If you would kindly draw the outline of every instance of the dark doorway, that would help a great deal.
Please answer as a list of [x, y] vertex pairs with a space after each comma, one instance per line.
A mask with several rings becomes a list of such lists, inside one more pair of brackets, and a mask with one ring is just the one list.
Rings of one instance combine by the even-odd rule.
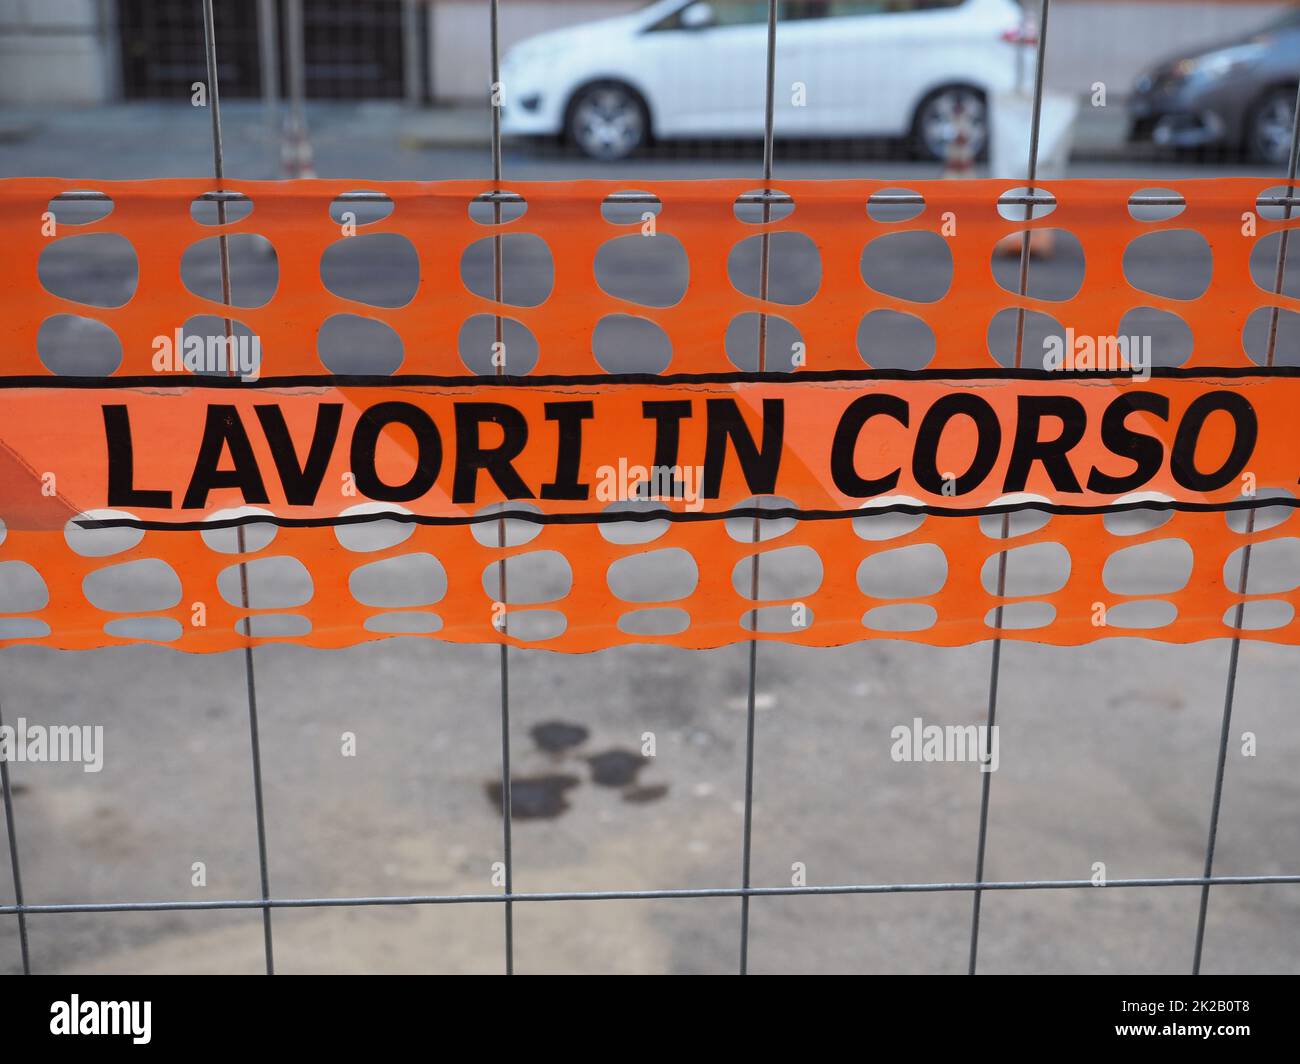
[[[303, 0], [306, 93], [309, 99], [399, 99], [405, 96], [402, 0]], [[203, 41], [202, 5], [196, 0], [118, 0], [123, 93], [129, 99], [188, 98], [193, 82], [207, 80]], [[262, 93], [256, 0], [221, 0], [214, 8], [221, 91], [224, 97], [253, 97]], [[277, 2], [282, 80], [287, 69], [283, 4]], [[421, 53], [428, 45], [421, 32]], [[417, 25], [424, 26], [423, 11]]]

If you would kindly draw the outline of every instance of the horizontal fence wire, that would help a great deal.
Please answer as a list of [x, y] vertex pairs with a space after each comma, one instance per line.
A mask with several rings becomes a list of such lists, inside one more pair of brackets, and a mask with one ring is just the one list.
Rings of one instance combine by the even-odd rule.
[[1108, 879], [1103, 885], [1090, 879], [809, 885], [784, 887], [735, 887], [526, 892], [470, 894], [369, 896], [308, 898], [233, 899], [229, 900], [28, 904], [0, 906], [0, 915], [232, 909], [365, 907], [370, 906], [658, 900], [723, 898], [886, 894], [965, 893], [988, 891], [1103, 890], [1122, 888], [1163, 888], [1221, 886], [1256, 886], [1300, 884], [1300, 874]]
[[[789, 195], [778, 191], [744, 193], [736, 198], [735, 203], [747, 205], [789, 205], [795, 202]], [[924, 196], [909, 193], [885, 194], [878, 193], [869, 196], [869, 205], [890, 206], [925, 205]], [[1055, 196], [1044, 192], [1032, 195], [1003, 195], [995, 202], [1000, 206], [1026, 205], [1033, 206], [1050, 206], [1056, 203]], [[1134, 194], [1128, 198], [1128, 205], [1137, 207], [1186, 206], [1183, 196], [1157, 196]], [[601, 203], [612, 205], [659, 204], [657, 196], [644, 193], [610, 193]], [[103, 192], [74, 190], [57, 194], [51, 198], [51, 202], [107, 202], [112, 198]], [[382, 192], [355, 191], [340, 193], [332, 198], [337, 202], [388, 203], [390, 198]], [[516, 192], [484, 192], [473, 199], [475, 203], [523, 204], [527, 202], [525, 197]], [[241, 202], [251, 199], [246, 193], [234, 191], [209, 191], [194, 198], [206, 202]], [[1256, 202], [1259, 207], [1287, 207], [1300, 205], [1300, 196], [1260, 196]]]

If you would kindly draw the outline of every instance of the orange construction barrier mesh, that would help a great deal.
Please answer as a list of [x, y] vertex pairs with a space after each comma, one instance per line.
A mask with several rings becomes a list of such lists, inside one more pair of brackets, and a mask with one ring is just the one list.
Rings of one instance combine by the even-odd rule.
[[[893, 187], [873, 181], [780, 182], [787, 198], [769, 223], [737, 201], [757, 191], [753, 181], [643, 182], [625, 225], [602, 216], [602, 203], [628, 186], [609, 182], [515, 185], [509, 220], [493, 226], [470, 206], [491, 187], [483, 182], [365, 184], [393, 202], [392, 213], [344, 235], [330, 205], [358, 182], [226, 182], [253, 210], [221, 227], [201, 223], [191, 209], [210, 181], [104, 183], [25, 178], [0, 182], [0, 203], [13, 223], [0, 269], [5, 368], [0, 387], [0, 641], [80, 648], [144, 641], [204, 652], [275, 640], [331, 648], [399, 632], [582, 652], [635, 641], [704, 648], [756, 637], [820, 646], [884, 636], [952, 646], [1000, 635], [1062, 645], [1129, 633], [1177, 643], [1234, 634], [1241, 603], [1245, 637], [1299, 643], [1295, 531], [1297, 352], [1277, 345], [1271, 362], [1242, 342], [1252, 315], [1300, 310], [1300, 300], [1269, 293], [1251, 256], [1288, 222], [1264, 202], [1277, 183], [1248, 178], [1175, 183], [1186, 208], [1158, 222], [1128, 208], [1141, 181], [1046, 181], [1054, 209], [1028, 224], [999, 200], [1009, 182], [912, 182], [925, 205], [907, 221], [875, 220], [867, 200]], [[1019, 367], [991, 351], [991, 322], [1014, 307], [1049, 316], [1078, 336], [1113, 339], [1136, 307], [1176, 316], [1191, 334], [1191, 352], [1179, 366], [1046, 366], [1043, 346], [1024, 347]], [[188, 289], [181, 276], [187, 251], [217, 234], [259, 234], [274, 248], [274, 294], [259, 306], [226, 305]], [[395, 308], [328, 291], [321, 264], [339, 244], [380, 233], [404, 236], [420, 264], [413, 298]], [[42, 257], [62, 243], [110, 232], [129, 242], [139, 270], [117, 307], [90, 306], [47, 290]], [[1019, 295], [991, 267], [996, 242], [1027, 227], [1063, 230], [1078, 239], [1086, 266], [1075, 294], [1049, 299]], [[238, 321], [261, 345], [257, 380], [196, 375], [157, 344], [201, 314]], [[1211, 268], [1205, 293], [1180, 299], [1135, 287], [1126, 256], [1136, 240], [1173, 228], [1199, 235]], [[669, 306], [646, 306], [596, 268], [609, 242], [644, 240], [650, 225], [689, 269], [684, 294]], [[520, 306], [506, 240], [504, 301], [470, 290], [462, 260], [495, 235], [531, 234], [543, 243], [551, 281], [534, 306]], [[318, 352], [318, 330], [340, 313], [381, 321], [401, 339], [401, 366], [348, 379], [332, 374]], [[101, 324], [120, 343], [121, 361], [94, 377], [58, 375], [41, 356], [41, 326], [63, 314]], [[925, 269], [951, 258], [925, 302], [880, 291], [863, 262], [873, 242], [905, 232], [932, 234]], [[628, 314], [658, 325], [672, 349], [663, 373], [609, 373], [592, 350], [598, 322]], [[802, 259], [803, 303], [737, 275], [736, 246], [762, 233], [801, 233], [815, 253]], [[484, 377], [461, 354], [467, 320], [506, 317], [536, 341], [536, 364]], [[799, 361], [772, 347], [763, 374], [729, 357], [725, 336], [736, 317], [761, 313], [785, 319], [803, 343]], [[925, 366], [901, 368], [892, 351], [858, 351], [862, 319], [883, 309], [912, 316], [935, 339]], [[1185, 578], [1155, 590], [1126, 586], [1112, 567], [1173, 546], [1191, 555]], [[111, 198], [111, 212], [86, 225], [48, 224], [53, 196], [89, 187]], [[1024, 587], [1022, 560], [1046, 549], [1067, 555], [1060, 577]], [[1279, 561], [1246, 596], [1235, 585], [1241, 546]], [[672, 467], [652, 510], [627, 503], [650, 466]], [[386, 566], [402, 590], [381, 602], [361, 586]], [[153, 600], [123, 608], [110, 591], [134, 580]], [[1000, 596], [992, 574], [1002, 548], [1013, 578]], [[756, 529], [763, 559], [757, 601], [750, 594]], [[497, 584], [499, 560], [510, 559], [505, 594]], [[890, 588], [872, 579], [877, 569], [901, 578]], [[902, 580], [920, 558], [919, 584]]]

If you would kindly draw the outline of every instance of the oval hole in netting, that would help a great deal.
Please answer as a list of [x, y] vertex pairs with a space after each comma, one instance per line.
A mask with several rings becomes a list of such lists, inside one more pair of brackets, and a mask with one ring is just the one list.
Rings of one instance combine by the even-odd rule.
[[[1242, 340], [1243, 349], [1255, 365], [1293, 366], [1300, 365], [1300, 314], [1288, 309], [1267, 307], [1260, 307], [1251, 313], [1243, 327]], [[1269, 362], [1270, 337], [1272, 335], [1272, 358]]]
[[933, 626], [937, 620], [937, 612], [933, 606], [920, 603], [899, 603], [879, 606], [867, 611], [862, 618], [863, 625], [873, 630], [891, 632], [913, 632], [925, 630]]
[[1109, 606], [1106, 611], [1106, 623], [1108, 627], [1139, 630], [1146, 630], [1164, 627], [1172, 623], [1177, 618], [1177, 610], [1173, 603], [1158, 599], [1144, 599], [1131, 601]]
[[527, 326], [512, 318], [504, 317], [500, 319], [501, 339], [497, 341], [497, 319], [496, 315], [481, 314], [471, 316], [464, 321], [458, 335], [458, 350], [462, 363], [473, 373], [485, 376], [494, 376], [498, 374], [525, 375], [536, 367], [539, 357], [539, 347], [536, 339]]
[[134, 247], [124, 237], [109, 233], [93, 233], [58, 239], [46, 245], [39, 256], [37, 270], [40, 283], [52, 295], [75, 302], [97, 307], [121, 307], [134, 296], [138, 284], [139, 264]]
[[812, 609], [801, 603], [796, 604], [761, 607], [747, 611], [740, 616], [740, 626], [746, 630], [761, 633], [793, 633], [807, 629], [814, 622]]
[[1134, 288], [1165, 298], [1187, 300], [1199, 298], [1208, 290], [1213, 275], [1213, 254], [1203, 234], [1190, 229], [1175, 229], [1156, 232], [1137, 237], [1126, 246], [1122, 259], [1125, 278]]
[[796, 358], [802, 356], [806, 365], [806, 353], [800, 332], [789, 322], [778, 315], [747, 312], [733, 317], [726, 330], [724, 345], [728, 360], [738, 369], [745, 372], [758, 372], [760, 365], [760, 334], [762, 319], [766, 318], [766, 331], [762, 338], [762, 369], [766, 372], [791, 371], [797, 369]]
[[[790, 216], [795, 208], [795, 204], [789, 194], [776, 189], [755, 188], [741, 194], [732, 205], [736, 219], [749, 224], [759, 224], [780, 221]], [[766, 218], [763, 212], [766, 205]]]
[[52, 372], [60, 375], [107, 376], [115, 372], [120, 365], [123, 357], [121, 341], [114, 330], [103, 322], [77, 315], [59, 314], [45, 319], [40, 326], [37, 337], [37, 350], [42, 363]]
[[1237, 594], [1249, 593], [1253, 595], [1289, 592], [1300, 586], [1300, 539], [1287, 537], [1255, 543], [1251, 548], [1250, 565], [1246, 589], [1241, 587], [1241, 565], [1245, 547], [1236, 548], [1227, 559], [1223, 568], [1224, 586], [1230, 591]]
[[859, 565], [856, 576], [858, 588], [866, 595], [876, 598], [917, 598], [932, 595], [941, 590], [948, 578], [948, 563], [945, 553], [936, 544], [924, 543], [886, 550], [868, 556]]
[[[227, 305], [244, 308], [253, 308], [265, 305], [275, 295], [279, 280], [278, 256], [272, 243], [260, 234], [236, 233], [224, 237], [212, 236], [188, 245], [182, 256], [180, 269], [182, 282], [186, 289], [198, 297]], [[223, 296], [220, 250], [222, 239], [228, 244], [230, 297], [228, 304]]]
[[388, 324], [378, 320], [354, 314], [334, 314], [323, 322], [317, 335], [317, 353], [327, 370], [335, 374], [388, 375], [396, 372], [404, 359], [404, 346], [400, 334]]
[[780, 232], [748, 237], [735, 244], [729, 253], [727, 265], [730, 282], [737, 291], [756, 299], [762, 299], [762, 249], [764, 240], [768, 241], [767, 302], [791, 306], [807, 303], [819, 290], [822, 274], [820, 255], [815, 243], [804, 233]]
[[888, 309], [881, 309], [866, 313], [859, 324], [856, 342], [859, 355], [869, 366], [879, 369], [920, 370], [933, 360], [936, 350], [936, 338], [930, 325], [916, 315]]
[[[500, 538], [504, 526], [504, 547], [521, 546], [536, 538], [543, 529], [543, 524], [515, 518], [506, 518], [497, 520], [477, 523], [470, 525], [472, 535], [480, 545], [495, 548], [502, 545]], [[480, 509], [475, 516], [498, 514], [504, 512], [525, 512], [541, 514], [540, 508], [533, 504], [516, 500], [506, 502], [492, 503]]]
[[[249, 522], [243, 525], [220, 528], [206, 528], [201, 531], [201, 538], [210, 549], [226, 554], [251, 553], [262, 550], [274, 540], [279, 527], [270, 522]], [[243, 506], [215, 511], [207, 516], [207, 521], [219, 521], [250, 516], [274, 516], [271, 511], [256, 507]], [[241, 548], [241, 526], [243, 530]]]
[[51, 634], [50, 626], [45, 622], [37, 618], [19, 617], [0, 617], [0, 640], [45, 638]]
[[[241, 321], [214, 315], [203, 314], [194, 316], [186, 320], [182, 327], [182, 346], [180, 351], [173, 351], [172, 369], [178, 372], [188, 372], [203, 375], [228, 376], [235, 375], [250, 379], [259, 375], [264, 356], [260, 337]], [[226, 323], [230, 320], [230, 334], [228, 338]], [[174, 349], [174, 336], [169, 338]]]
[[[1111, 534], [1118, 536], [1132, 536], [1157, 529], [1173, 518], [1173, 510], [1143, 509], [1107, 512], [1103, 517], [1104, 528]], [[1157, 492], [1136, 492], [1122, 496], [1115, 500], [1116, 504], [1123, 504], [1135, 502], [1172, 502], [1171, 496]]]
[[[1252, 250], [1249, 262], [1252, 281], [1262, 291], [1271, 295], [1277, 292], [1277, 261], [1281, 244], [1281, 232], [1275, 232], [1259, 238]], [[1287, 267], [1283, 270], [1281, 294], [1293, 298], [1300, 297], [1300, 270], [1295, 269], [1288, 257]], [[1293, 252], [1295, 240], [1294, 234], [1289, 242], [1289, 247]], [[1300, 219], [1300, 211], [1295, 216]]]
[[665, 602], [685, 598], [694, 593], [699, 577], [698, 566], [693, 556], [682, 548], [665, 548], [618, 559], [610, 565], [606, 575], [607, 585], [614, 596], [626, 602]]
[[672, 359], [672, 343], [667, 333], [657, 324], [645, 318], [624, 314], [613, 314], [602, 317], [594, 327], [592, 339], [592, 353], [601, 368], [611, 373], [661, 373], [667, 369]]
[[410, 303], [418, 290], [420, 278], [420, 265], [418, 253], [408, 237], [395, 233], [373, 233], [341, 238], [326, 247], [321, 256], [320, 275], [324, 287], [335, 296], [377, 307], [397, 308]]
[[[348, 550], [356, 552], [373, 552], [397, 546], [411, 537], [415, 530], [415, 523], [395, 520], [388, 518], [378, 518], [368, 521], [349, 524], [338, 524], [334, 526], [334, 533], [341, 546]], [[368, 502], [347, 507], [339, 515], [344, 517], [384, 513], [408, 514], [412, 511], [394, 502]]]
[[[1025, 310], [1020, 364], [1022, 368], [1040, 369], [1047, 368], [1051, 352], [1063, 350], [1066, 337], [1065, 329], [1055, 317], [1039, 311]], [[1005, 368], [1016, 367], [1017, 308], [1008, 307], [995, 314], [991, 320], [987, 335], [987, 342], [990, 354], [999, 365]]]
[[[1182, 195], [1171, 189], [1160, 187], [1148, 187], [1136, 191], [1131, 198], [1128, 208], [1131, 217], [1138, 221], [1147, 222], [1165, 221], [1176, 217], [1185, 210], [1186, 205]], [[1145, 204], [1131, 202], [1136, 199], [1176, 199], [1178, 203], [1162, 204]]]
[[447, 574], [441, 562], [430, 554], [421, 552], [383, 559], [363, 565], [353, 570], [348, 579], [349, 591], [357, 601], [367, 606], [387, 608], [415, 607], [434, 604], [443, 598], [447, 589]]
[[1137, 371], [1154, 366], [1172, 367], [1182, 365], [1191, 356], [1194, 346], [1193, 332], [1186, 321], [1175, 313], [1144, 306], [1129, 310], [1119, 321], [1117, 340], [1123, 361], [1116, 360], [1109, 351], [1105, 356], [1117, 365], [1127, 364]]
[[194, 198], [190, 206], [190, 213], [193, 220], [205, 226], [215, 226], [232, 223], [244, 219], [252, 213], [254, 206], [253, 201], [245, 195], [238, 198], [228, 198], [224, 200], [224, 223], [221, 219], [222, 212], [216, 199], [206, 199], [202, 196]]
[[0, 613], [20, 613], [43, 609], [49, 602], [48, 590], [43, 579], [34, 567], [23, 561], [0, 562]]
[[640, 225], [646, 222], [646, 215], [658, 216], [662, 209], [662, 204], [658, 197], [642, 190], [620, 190], [606, 198], [601, 205], [601, 216], [605, 221], [619, 225]]
[[64, 528], [64, 537], [70, 549], [82, 557], [105, 557], [134, 548], [142, 539], [145, 533], [142, 529], [127, 527], [93, 528], [83, 527], [78, 521], [93, 520], [131, 519], [136, 516], [128, 512], [114, 509], [96, 509], [81, 513], [67, 522]]
[[602, 291], [615, 298], [650, 307], [668, 307], [680, 302], [686, 293], [689, 280], [689, 260], [684, 247], [677, 238], [668, 234], [659, 233], [649, 236], [635, 234], [615, 238], [602, 243], [595, 256], [593, 266], [596, 282]]
[[[1264, 190], [1257, 199], [1256, 206], [1259, 217], [1272, 221], [1283, 220], [1288, 217], [1286, 203], [1271, 203], [1266, 201], [1300, 197], [1300, 184], [1291, 189], [1284, 185], [1277, 185]], [[1300, 204], [1293, 204], [1290, 208], [1290, 219], [1300, 217]]]
[[512, 306], [531, 307], [539, 305], [547, 299], [554, 287], [554, 265], [549, 246], [536, 234], [511, 232], [500, 235], [480, 238], [464, 250], [460, 263], [460, 273], [463, 284], [472, 293], [488, 300], [495, 300], [495, 245], [500, 242], [501, 303]]
[[312, 578], [300, 559], [289, 556], [275, 556], [254, 559], [226, 567], [218, 575], [218, 589], [223, 599], [233, 606], [242, 607], [240, 568], [246, 566], [249, 609], [281, 609], [303, 605], [311, 599], [313, 592]]
[[687, 629], [690, 623], [690, 616], [685, 610], [675, 607], [660, 607], [635, 610], [623, 614], [618, 618], [617, 627], [626, 634], [640, 636], [667, 636], [679, 634]]
[[1056, 615], [1056, 608], [1049, 602], [1012, 602], [1003, 604], [999, 625], [998, 608], [990, 609], [983, 620], [987, 627], [1011, 630], [1026, 630], [1044, 627], [1052, 623]]
[[114, 612], [146, 612], [171, 608], [179, 604], [182, 592], [181, 582], [174, 569], [161, 559], [149, 558], [108, 566], [89, 573], [83, 579], [83, 594], [98, 609]]
[[[795, 517], [760, 517], [757, 522], [757, 542], [764, 542], [783, 536], [795, 528], [798, 522]], [[755, 543], [755, 521], [753, 517], [740, 516], [724, 519], [724, 527], [731, 539], [744, 543]], [[796, 509], [796, 505], [791, 499], [775, 496], [753, 496], [739, 502], [731, 509]]]
[[418, 611], [384, 613], [367, 617], [362, 626], [368, 631], [382, 634], [403, 635], [420, 635], [436, 633], [443, 627], [442, 617], [434, 613]]
[[[1245, 603], [1242, 612], [1240, 631], [1262, 631], [1276, 629], [1287, 625], [1294, 619], [1295, 610], [1291, 603], [1281, 600], [1261, 600]], [[1223, 623], [1231, 627], [1237, 627], [1237, 606], [1232, 606], [1223, 615]]]
[[573, 583], [573, 573], [569, 561], [562, 553], [552, 550], [540, 550], [512, 556], [507, 560], [503, 593], [501, 583], [501, 566], [496, 562], [491, 562], [483, 569], [482, 582], [486, 594], [495, 602], [505, 601], [512, 605], [521, 604], [526, 605], [556, 601], [569, 593]]
[[[1025, 185], [1005, 190], [998, 196], [997, 211], [1004, 220], [1020, 222], [1041, 220], [1054, 212], [1057, 206], [1056, 197], [1050, 192], [1040, 187], [1032, 190]], [[1032, 202], [1025, 203], [1007, 202], [1003, 201], [1031, 198]]]
[[[739, 559], [733, 567], [732, 582], [737, 593], [746, 599], [755, 598], [759, 600], [790, 599], [813, 594], [821, 585], [824, 574], [822, 559], [812, 547], [800, 545], [771, 550]], [[752, 561], [756, 556], [758, 560], [758, 596], [752, 595], [754, 566]]]
[[945, 297], [952, 284], [954, 267], [951, 249], [943, 238], [933, 232], [914, 230], [881, 236], [866, 244], [860, 260], [860, 273], [867, 286], [884, 295], [916, 302], [933, 302]]
[[[53, 198], [49, 201], [47, 210], [53, 214], [57, 226], [69, 225], [74, 226], [84, 225], [99, 221], [108, 216], [114, 208], [114, 200], [99, 193], [102, 198], [90, 199], [65, 199]], [[94, 190], [67, 190], [63, 195], [75, 195], [92, 192]]]
[[183, 630], [179, 622], [170, 617], [144, 617], [115, 618], [104, 625], [104, 632], [115, 637], [136, 641], [159, 642], [172, 642], [181, 637]]
[[[608, 542], [619, 544], [638, 544], [650, 542], [662, 536], [671, 524], [668, 520], [657, 520], [605, 522], [597, 524], [601, 534]], [[632, 499], [612, 502], [603, 509], [607, 513], [637, 512], [642, 513], [657, 513], [668, 512], [664, 503]]]
[[471, 200], [468, 206], [469, 217], [475, 222], [482, 225], [504, 224], [515, 221], [526, 213], [528, 204], [520, 194], [501, 189], [498, 193], [488, 190]]
[[[868, 216], [874, 221], [882, 223], [896, 223], [910, 220], [924, 211], [925, 205], [922, 197], [912, 189], [897, 187], [882, 189], [869, 197], [866, 208]], [[921, 201], [913, 203], [898, 203], [889, 201], [901, 197], [910, 197]]]
[[1163, 539], [1152, 542], [1139, 544], [1116, 551], [1107, 558], [1103, 569], [1102, 580], [1107, 590], [1114, 594], [1131, 595], [1152, 595], [1173, 594], [1187, 585], [1193, 566], [1193, 554], [1191, 546], [1181, 539]]
[[[1064, 301], [1074, 298], [1083, 286], [1086, 270], [1085, 253], [1079, 240], [1071, 231], [1047, 228], [1032, 230], [1055, 242], [1051, 256], [1041, 261], [1032, 261], [1027, 272], [1026, 295], [1030, 298], [1051, 301]], [[991, 269], [996, 282], [1003, 290], [1019, 295], [1020, 255], [1000, 254], [995, 248], [991, 258]], [[1019, 244], [1023, 238], [1021, 231], [1010, 234]]]
[[[984, 514], [979, 517], [979, 527], [985, 536], [997, 539], [1011, 539], [1037, 531], [1046, 526], [1053, 517], [1049, 512], [1037, 509], [1022, 509], [1000, 514]], [[991, 505], [1019, 505], [1032, 502], [1049, 503], [1046, 497], [1031, 493], [1018, 492], [1004, 495], [994, 499]]]
[[370, 224], [388, 217], [394, 211], [394, 205], [390, 197], [385, 194], [370, 190], [358, 189], [342, 195], [364, 194], [366, 199], [354, 199], [334, 198], [329, 207], [329, 217], [340, 226], [347, 224], [358, 226]]
[[864, 540], [881, 541], [898, 538], [913, 532], [925, 522], [927, 516], [921, 513], [913, 514], [900, 512], [870, 513], [871, 510], [895, 504], [921, 505], [920, 500], [907, 496], [884, 496], [861, 504], [863, 516], [852, 518], [851, 523], [854, 533]]
[[511, 637], [527, 642], [540, 642], [560, 636], [567, 629], [567, 619], [564, 613], [553, 610], [510, 610], [507, 615], [508, 633]]
[[307, 617], [296, 614], [265, 614], [242, 618], [235, 624], [236, 631], [241, 635], [264, 639], [287, 638], [308, 635], [311, 631], [311, 622]]
[[[1292, 505], [1279, 505], [1263, 505], [1249, 509], [1225, 511], [1226, 524], [1234, 532], [1245, 534], [1249, 530], [1258, 532], [1276, 527], [1292, 517], [1297, 509]], [[1259, 489], [1254, 499], [1258, 500], [1277, 499], [1294, 500], [1295, 496], [1284, 489], [1276, 488]], [[1236, 501], [1242, 501], [1245, 497], [1240, 495]], [[1250, 517], [1250, 513], [1254, 514], [1253, 522]]]
[[[1071, 569], [1071, 558], [1068, 551], [1061, 543], [1043, 542], [1007, 549], [1003, 597], [1013, 598], [1052, 594], [1066, 585]], [[1000, 564], [998, 553], [986, 558], [981, 570], [981, 583], [988, 594], [997, 595], [997, 581]]]

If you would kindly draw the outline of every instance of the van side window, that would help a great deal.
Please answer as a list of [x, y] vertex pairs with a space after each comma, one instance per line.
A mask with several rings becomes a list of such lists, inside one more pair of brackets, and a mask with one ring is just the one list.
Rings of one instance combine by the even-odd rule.
[[[960, 6], [967, 0], [778, 0], [778, 22], [789, 22], [919, 11]], [[766, 24], [768, 16], [768, 0], [708, 0], [714, 15], [713, 26], [720, 27]], [[682, 13], [691, 6], [689, 2], [648, 29], [652, 31], [683, 29]]]

